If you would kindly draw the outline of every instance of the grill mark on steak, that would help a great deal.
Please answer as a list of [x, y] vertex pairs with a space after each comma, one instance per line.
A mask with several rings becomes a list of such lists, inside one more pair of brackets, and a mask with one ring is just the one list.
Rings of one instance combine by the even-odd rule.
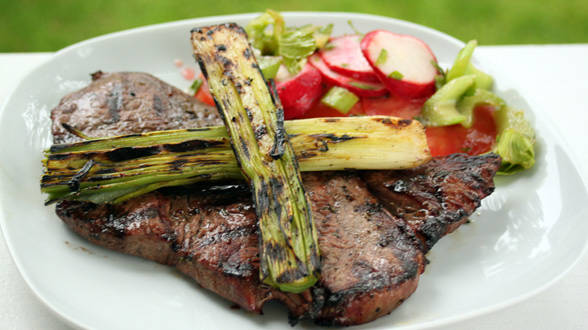
[[[317, 323], [347, 325], [364, 323], [389, 313], [415, 291], [425, 263], [424, 253], [442, 236], [454, 229], [479, 205], [479, 201], [493, 190], [492, 178], [497, 168], [497, 156], [451, 156], [436, 159], [413, 170], [393, 171], [303, 173], [302, 178], [319, 235], [322, 275], [316, 286], [301, 294], [284, 293], [261, 284], [259, 278], [259, 233], [250, 191], [244, 185], [174, 188], [143, 195], [115, 206], [66, 201], [57, 204], [56, 213], [74, 231], [97, 245], [172, 266], [194, 279], [202, 286], [250, 311], [261, 312], [264, 302], [275, 299], [284, 302], [290, 311], [292, 323], [303, 317], [314, 319]], [[193, 98], [147, 74], [134, 73], [93, 74], [94, 82], [86, 88], [66, 96], [52, 112], [54, 142], [68, 142], [80, 139], [63, 131], [62, 123], [70, 124], [90, 136], [125, 134], [173, 128], [194, 128], [221, 124], [215, 109], [206, 109]], [[121, 86], [123, 98], [119, 122], [112, 122], [103, 101], [117, 84]], [[164, 111], [156, 111], [155, 96], [170, 102]], [[86, 103], [92, 98], [99, 100], [89, 107]], [[132, 94], [134, 105], [125, 97]], [[178, 114], [188, 119], [178, 122]], [[142, 121], [129, 120], [140, 116]]]
[[479, 207], [482, 199], [494, 191], [493, 178], [500, 164], [500, 156], [492, 153], [474, 157], [463, 154], [455, 154], [435, 159], [412, 170], [390, 171], [367, 171], [362, 173], [362, 177], [366, 182], [370, 189], [393, 215], [404, 219], [421, 240], [421, 246], [424, 252], [428, 251], [440, 238], [454, 230], [466, 221], [468, 216], [473, 213], [475, 209]]

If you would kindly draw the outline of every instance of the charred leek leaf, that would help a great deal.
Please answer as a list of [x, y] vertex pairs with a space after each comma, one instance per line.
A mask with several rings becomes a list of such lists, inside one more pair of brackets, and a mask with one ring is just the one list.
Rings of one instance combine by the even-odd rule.
[[[69, 144], [55, 145], [46, 152], [41, 190], [48, 194], [48, 203], [64, 199], [90, 201], [97, 203], [116, 203], [164, 187], [192, 184], [204, 181], [244, 179], [230, 145], [225, 127], [211, 127], [197, 129], [153, 132], [91, 140]], [[369, 117], [325, 118], [286, 121], [285, 126], [302, 171], [343, 170], [351, 168], [358, 169], [403, 169], [415, 167], [427, 161], [430, 157], [423, 128], [418, 121], [407, 122], [394, 117], [375, 116]], [[76, 181], [80, 185], [74, 190], [70, 184], [78, 173], [85, 175]], [[82, 170], [90, 161], [93, 165], [86, 171]]]
[[236, 158], [252, 189], [261, 234], [260, 255], [260, 275], [263, 282], [288, 292], [301, 292], [312, 286], [317, 281], [320, 269], [317, 234], [302, 184], [294, 152], [284, 128], [283, 112], [276, 93], [271, 93], [262, 75], [244, 30], [236, 24], [225, 24], [194, 29], [192, 35], [194, 54], [209, 84], [210, 90], [225, 123]]

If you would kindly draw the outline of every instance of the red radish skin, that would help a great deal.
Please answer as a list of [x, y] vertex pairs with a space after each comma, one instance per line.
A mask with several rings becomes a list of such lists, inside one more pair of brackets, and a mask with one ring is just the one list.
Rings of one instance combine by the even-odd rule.
[[366, 82], [372, 82], [377, 83], [379, 80], [376, 74], [362, 53], [360, 46], [360, 36], [356, 35], [345, 35], [329, 39], [330, 48], [328, 50], [324, 49], [319, 52], [321, 58], [330, 69], [335, 72], [354, 79]]
[[312, 66], [307, 63], [303, 69], [295, 76], [283, 81], [277, 81], [276, 86], [278, 94], [284, 109], [284, 119], [293, 119], [301, 116], [313, 107], [313, 106], [323, 93], [322, 82], [322, 78], [320, 72]]
[[[432, 51], [423, 41], [412, 36], [398, 34], [383, 30], [376, 30], [368, 33], [362, 40], [360, 46], [365, 57], [374, 70], [378, 77], [390, 91], [394, 95], [415, 98], [431, 96], [435, 91], [435, 77], [438, 73], [436, 66], [434, 65], [437, 61]], [[384, 49], [386, 56], [381, 56], [386, 60], [377, 61]]]
[[[371, 83], [358, 81], [352, 78], [338, 74], [330, 69], [324, 62], [318, 54], [314, 54], [309, 59], [309, 63], [317, 69], [321, 74], [325, 83], [342, 87], [361, 97], [380, 97], [388, 94], [388, 91], [382, 83]], [[361, 88], [357, 85], [362, 85], [370, 88]]]

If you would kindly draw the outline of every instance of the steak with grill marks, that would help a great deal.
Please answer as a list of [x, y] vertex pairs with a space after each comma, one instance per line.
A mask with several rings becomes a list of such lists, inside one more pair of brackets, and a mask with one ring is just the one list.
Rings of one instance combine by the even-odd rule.
[[[317, 285], [301, 294], [284, 293], [261, 284], [259, 280], [258, 229], [254, 210], [247, 187], [241, 186], [176, 188], [150, 193], [117, 205], [96, 205], [91, 203], [64, 201], [57, 204], [56, 213], [72, 230], [94, 243], [118, 251], [174, 266], [206, 288], [250, 311], [260, 312], [266, 301], [276, 299], [284, 302], [289, 309], [293, 320], [303, 317], [311, 318], [320, 323], [347, 325], [365, 323], [388, 313], [414, 292], [425, 264], [424, 254], [441, 237], [463, 223], [479, 204], [493, 189], [493, 177], [499, 165], [499, 157], [492, 155], [473, 157], [461, 155], [439, 158], [415, 169], [402, 171], [339, 172], [303, 173], [303, 181], [319, 236], [321, 256], [321, 278]], [[78, 139], [65, 128], [63, 123], [90, 136], [133, 133], [145, 131], [219, 124], [216, 109], [205, 108], [189, 96], [147, 74], [135, 73], [100, 74], [94, 76], [94, 82], [85, 89], [68, 95], [52, 113], [55, 142], [72, 141]], [[153, 95], [167, 95], [176, 100], [167, 107], [156, 107]], [[99, 98], [95, 115], [80, 101], [92, 97]], [[120, 119], [133, 117], [133, 111], [142, 111], [142, 123]], [[192, 118], [173, 127], [174, 116]], [[117, 104], [118, 121], [114, 118], [110, 107]], [[146, 87], [141, 94], [131, 96], [130, 92]], [[128, 95], [118, 104], [119, 92]], [[130, 103], [126, 97], [140, 98]], [[198, 115], [204, 108], [207, 116]]]

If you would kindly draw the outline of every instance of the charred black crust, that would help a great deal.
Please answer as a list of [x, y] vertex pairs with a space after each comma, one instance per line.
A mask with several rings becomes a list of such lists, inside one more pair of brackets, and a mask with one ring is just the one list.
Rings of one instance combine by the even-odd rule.
[[92, 81], [95, 81], [101, 78], [104, 74], [104, 72], [100, 70], [97, 71], [90, 74]]
[[115, 162], [119, 162], [155, 155], [160, 153], [161, 149], [157, 146], [150, 146], [148, 147], [127, 147], [119, 148], [109, 151], [105, 152], [104, 155], [111, 161]]
[[272, 78], [269, 81], [270, 88], [269, 88], [272, 101], [276, 107], [276, 115], [277, 123], [276, 130], [274, 138], [274, 142], [271, 149], [270, 154], [271, 158], [277, 159], [281, 158], [284, 153], [285, 149], [285, 145], [288, 137], [286, 131], [284, 127], [284, 113], [283, 108], [279, 100], [278, 94], [276, 88], [275, 82]]
[[80, 170], [80, 171], [75, 174], [68, 183], [68, 188], [69, 186], [70, 191], [75, 192], [79, 190], [80, 186], [80, 182], [89, 172], [94, 165], [96, 163], [92, 160], [88, 160], [84, 165]]
[[386, 117], [387, 118], [374, 117], [376, 118], [372, 118], [374, 121], [379, 122], [385, 125], [389, 126], [393, 128], [399, 128], [406, 127], [411, 125], [413, 121], [410, 119], [400, 119], [396, 121], [392, 121], [391, 119]]
[[185, 141], [180, 143], [170, 144], [165, 144], [162, 146], [164, 150], [175, 153], [195, 151], [209, 148], [226, 144], [222, 141], [217, 141], [195, 140]]
[[[474, 157], [463, 154], [455, 154], [444, 157], [435, 158], [428, 163], [411, 170], [389, 172], [383, 177], [378, 177], [373, 181], [369, 179], [369, 171], [365, 174], [370, 187], [379, 196], [378, 190], [387, 190], [391, 194], [382, 196], [386, 208], [395, 216], [405, 219], [412, 225], [419, 243], [417, 244], [423, 252], [429, 251], [448, 231], [451, 225], [464, 221], [475, 209], [481, 205], [481, 200], [495, 189], [492, 180], [500, 163], [500, 156], [490, 153]], [[455, 192], [446, 192], [446, 184], [447, 180], [460, 182], [464, 187], [456, 197]]]
[[332, 143], [336, 143], [343, 142], [355, 139], [357, 137], [353, 137], [346, 134], [339, 136], [336, 135], [331, 133], [326, 133], [328, 134], [313, 134], [309, 136], [312, 137], [316, 139], [322, 139], [327, 140]]
[[249, 60], [251, 58], [252, 54], [249, 47], [247, 48], [243, 51], [243, 53], [244, 57]]

